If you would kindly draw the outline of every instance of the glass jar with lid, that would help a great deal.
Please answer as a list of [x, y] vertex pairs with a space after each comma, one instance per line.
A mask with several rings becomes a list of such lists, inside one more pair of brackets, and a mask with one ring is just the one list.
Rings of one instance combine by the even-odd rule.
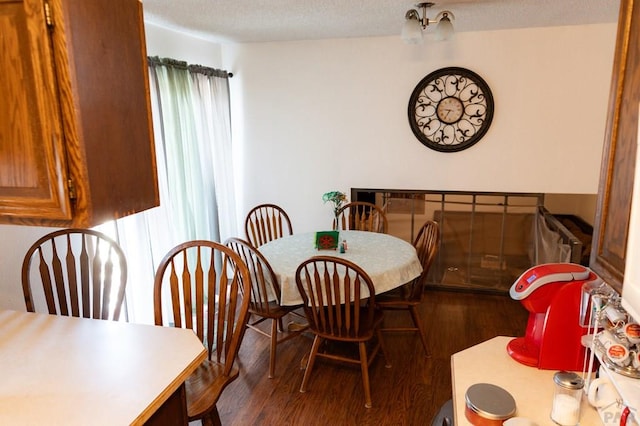
[[582, 378], [573, 372], [560, 371], [554, 374], [553, 378], [555, 385], [554, 395], [551, 416], [552, 421], [558, 425], [567, 426], [574, 426], [579, 424], [580, 416], [581, 404], [584, 382]]

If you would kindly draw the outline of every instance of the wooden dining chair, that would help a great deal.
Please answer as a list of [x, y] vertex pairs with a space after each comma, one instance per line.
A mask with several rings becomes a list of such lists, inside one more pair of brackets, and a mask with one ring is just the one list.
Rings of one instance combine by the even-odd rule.
[[22, 266], [22, 284], [26, 307], [29, 312], [45, 311], [44, 307], [40, 307], [39, 300], [46, 300], [46, 310], [49, 314], [99, 319], [119, 320], [124, 302], [127, 279], [127, 263], [123, 251], [115, 241], [98, 231], [87, 229], [64, 229], [49, 233], [36, 241], [25, 254]]
[[424, 287], [426, 283], [430, 268], [434, 260], [438, 250], [440, 242], [440, 228], [438, 223], [429, 219], [423, 224], [415, 238], [413, 244], [415, 248], [423, 269], [422, 273], [415, 279], [394, 291], [379, 295], [376, 301], [378, 307], [383, 310], [388, 311], [393, 311], [404, 310], [409, 312], [413, 323], [413, 327], [391, 327], [383, 326], [382, 331], [397, 331], [402, 332], [409, 331], [418, 332], [427, 357], [429, 355], [429, 351], [424, 327], [421, 323], [417, 307], [423, 302], [424, 296]]
[[367, 202], [350, 202], [341, 207], [338, 211], [334, 220], [333, 227], [334, 230], [357, 230], [383, 233], [387, 233], [388, 223], [384, 210], [375, 204]]
[[[266, 258], [250, 243], [240, 238], [230, 238], [225, 241], [225, 245], [237, 252], [247, 266], [251, 280], [251, 286], [249, 310], [250, 315], [256, 316], [255, 321], [250, 317], [247, 323], [247, 327], [270, 339], [270, 351], [269, 378], [273, 378], [275, 374], [277, 345], [299, 335], [309, 327], [304, 323], [290, 323], [285, 332], [282, 318], [289, 314], [304, 320], [304, 316], [294, 311], [301, 306], [280, 306], [281, 297], [280, 286], [274, 272]], [[265, 331], [258, 326], [269, 318], [271, 322], [270, 331]]]
[[245, 221], [245, 231], [247, 240], [256, 248], [271, 241], [284, 236], [293, 234], [291, 222], [286, 212], [280, 206], [273, 204], [262, 204], [253, 208], [247, 215]]
[[220, 243], [201, 240], [194, 240], [179, 245], [170, 250], [160, 263], [155, 276], [154, 289], [154, 317], [156, 325], [169, 326], [192, 329], [208, 350], [208, 357], [185, 381], [188, 421], [201, 420], [203, 425], [220, 424], [220, 419], [216, 404], [223, 391], [240, 373], [234, 365], [244, 334], [250, 299], [241, 295], [249, 294], [251, 282], [247, 267], [237, 253]]
[[[387, 368], [391, 367], [380, 329], [383, 318], [382, 311], [375, 306], [375, 291], [372, 281], [365, 271], [355, 264], [345, 259], [329, 256], [315, 256], [301, 263], [296, 272], [296, 284], [303, 300], [303, 307], [310, 329], [315, 335], [299, 392], [305, 392], [317, 357], [360, 365], [365, 397], [365, 407], [370, 408], [372, 404], [368, 369], [377, 353], [382, 350]], [[319, 351], [321, 344], [326, 341], [358, 344], [359, 358], [352, 358], [337, 351]], [[368, 355], [366, 346], [375, 336], [377, 341]]]

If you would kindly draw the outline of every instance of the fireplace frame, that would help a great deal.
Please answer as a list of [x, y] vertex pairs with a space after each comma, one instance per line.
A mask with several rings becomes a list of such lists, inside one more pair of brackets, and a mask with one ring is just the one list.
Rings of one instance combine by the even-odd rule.
[[580, 263], [583, 243], [544, 207], [544, 194], [539, 193], [382, 189], [360, 188], [351, 188], [351, 200], [373, 202], [384, 209], [389, 223], [389, 233], [410, 242], [426, 219], [433, 219], [439, 222], [442, 230], [441, 247], [427, 279], [427, 286], [440, 289], [469, 290], [494, 293], [507, 293], [515, 279], [539, 259], [536, 243], [532, 233], [534, 220], [543, 219], [545, 227], [558, 234], [562, 244], [567, 245], [570, 254], [566, 261]]

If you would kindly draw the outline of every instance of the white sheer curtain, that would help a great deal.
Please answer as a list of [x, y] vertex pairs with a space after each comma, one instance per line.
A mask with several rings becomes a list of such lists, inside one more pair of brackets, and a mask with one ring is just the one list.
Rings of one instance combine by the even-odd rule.
[[173, 246], [189, 240], [198, 239], [221, 241], [236, 233], [237, 221], [235, 209], [229, 102], [228, 76], [226, 72], [166, 59], [149, 58], [150, 88], [153, 116], [160, 198], [159, 207], [100, 226], [99, 229], [117, 239], [126, 254], [129, 268], [127, 291], [127, 302], [129, 322], [153, 323], [153, 279], [158, 263]]

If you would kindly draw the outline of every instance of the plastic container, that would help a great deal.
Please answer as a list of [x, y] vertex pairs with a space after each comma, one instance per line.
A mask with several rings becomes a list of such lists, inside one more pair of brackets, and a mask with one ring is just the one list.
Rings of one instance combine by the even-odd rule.
[[574, 426], [579, 424], [580, 416], [581, 400], [583, 392], [584, 382], [582, 378], [575, 373], [563, 371], [555, 373], [553, 380], [555, 384], [554, 396], [551, 414], [551, 420], [558, 425], [567, 426]]
[[480, 383], [472, 385], [468, 388], [465, 394], [465, 416], [469, 422], [475, 426], [501, 426], [504, 421], [514, 416], [516, 411], [516, 404], [514, 399], [511, 394], [501, 387], [492, 384], [484, 383]]
[[606, 354], [609, 359], [615, 363], [623, 367], [629, 364], [629, 350], [624, 345], [620, 344], [613, 344], [606, 349]]
[[629, 323], [624, 326], [623, 331], [624, 334], [631, 344], [636, 344], [640, 343], [640, 324], [634, 323]]

